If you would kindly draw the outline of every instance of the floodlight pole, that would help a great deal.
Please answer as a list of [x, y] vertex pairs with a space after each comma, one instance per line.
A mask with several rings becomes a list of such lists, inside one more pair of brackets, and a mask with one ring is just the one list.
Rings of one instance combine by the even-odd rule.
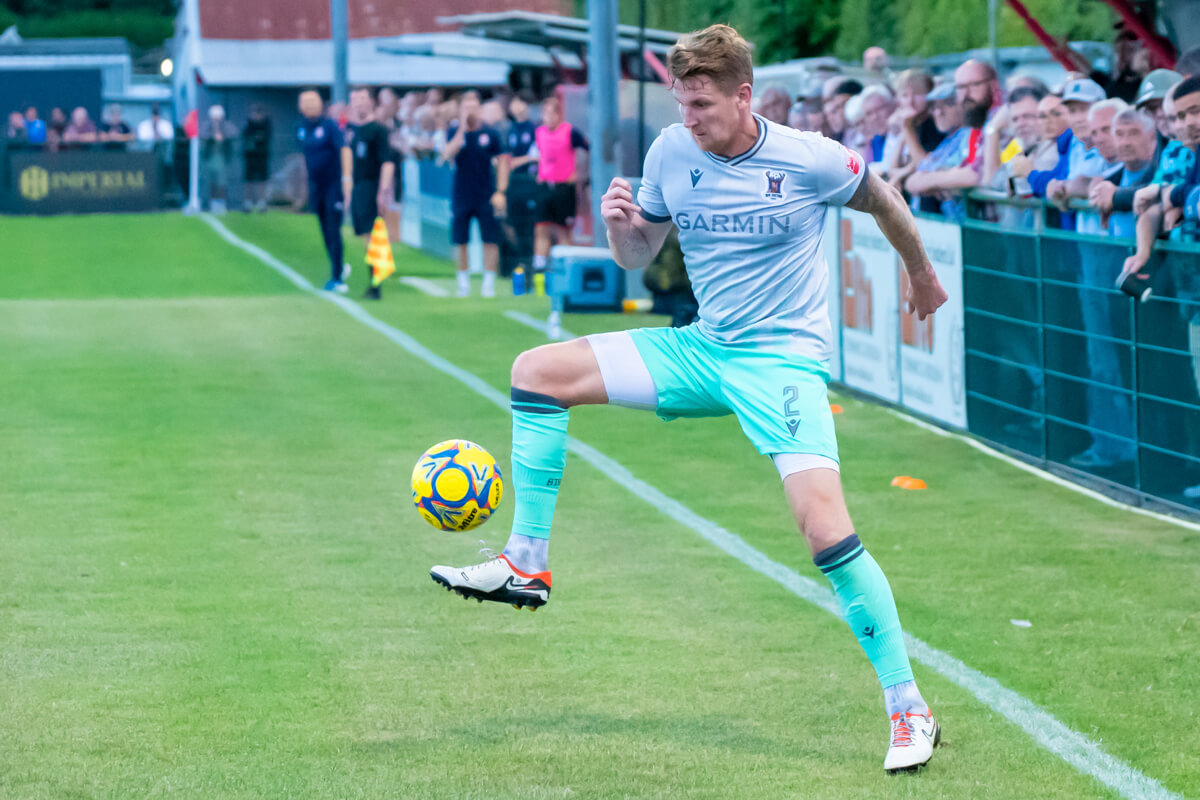
[[642, 173], [642, 164], [646, 153], [645, 136], [645, 85], [646, 61], [645, 57], [646, 45], [645, 41], [646, 23], [646, 8], [647, 0], [639, 0], [639, 26], [637, 60], [638, 68], [637, 78], [638, 104], [637, 124], [638, 170], [639, 177]]
[[589, 124], [589, 135], [592, 145], [590, 152], [591, 202], [593, 217], [594, 242], [595, 246], [606, 246], [606, 232], [600, 213], [601, 198], [616, 174], [616, 150], [618, 143], [617, 83], [619, 66], [617, 40], [617, 0], [588, 0], [588, 11], [590, 34], [588, 52], [588, 79], [590, 107]]
[[347, 5], [346, 0], [330, 0], [331, 22], [331, 38], [333, 46], [333, 81], [331, 97], [332, 102], [344, 103], [348, 100], [347, 85], [348, 62], [347, 31], [348, 27], [347, 18]]

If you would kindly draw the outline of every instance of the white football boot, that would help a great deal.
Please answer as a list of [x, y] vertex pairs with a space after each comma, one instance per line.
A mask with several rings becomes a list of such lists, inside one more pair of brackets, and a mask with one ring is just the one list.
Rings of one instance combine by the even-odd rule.
[[532, 612], [546, 603], [551, 589], [551, 572], [545, 571], [531, 574], [517, 570], [503, 554], [477, 565], [464, 567], [434, 566], [430, 572], [432, 580], [467, 599], [473, 597], [481, 603], [485, 600], [509, 603], [516, 608], [528, 607]]
[[926, 714], [898, 712], [891, 716], [891, 740], [885, 759], [884, 768], [887, 773], [896, 773], [906, 771], [915, 771], [931, 759], [934, 747], [940, 742], [940, 727], [927, 708]]

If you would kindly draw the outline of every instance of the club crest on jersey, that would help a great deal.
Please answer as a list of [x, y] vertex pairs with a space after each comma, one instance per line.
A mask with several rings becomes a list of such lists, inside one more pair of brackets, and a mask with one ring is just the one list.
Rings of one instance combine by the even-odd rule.
[[769, 200], [779, 200], [783, 198], [782, 184], [787, 176], [786, 172], [771, 170], [766, 170], [765, 175], [767, 182], [767, 188], [764, 193], [764, 197]]

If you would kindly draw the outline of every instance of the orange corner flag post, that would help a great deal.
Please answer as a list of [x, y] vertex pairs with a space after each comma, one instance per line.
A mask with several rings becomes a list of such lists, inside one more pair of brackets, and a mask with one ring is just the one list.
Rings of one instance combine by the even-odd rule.
[[377, 217], [373, 226], [366, 255], [366, 262], [371, 268], [371, 287], [377, 287], [390, 275], [395, 271], [395, 266], [386, 224], [382, 217]]

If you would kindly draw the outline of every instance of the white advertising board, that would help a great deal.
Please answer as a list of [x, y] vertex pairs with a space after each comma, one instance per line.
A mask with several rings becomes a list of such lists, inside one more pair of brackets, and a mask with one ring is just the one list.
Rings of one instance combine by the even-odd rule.
[[[963, 280], [961, 230], [956, 224], [921, 219], [917, 221], [922, 240], [933, 267], [950, 299], [933, 315], [921, 321], [902, 307], [900, 311], [900, 363], [901, 405], [951, 426], [966, 428]], [[908, 278], [902, 267], [897, 268], [901, 299], [907, 291]]]
[[841, 307], [842, 343], [841, 364], [844, 384], [892, 402], [900, 402], [900, 386], [898, 345], [899, 333], [898, 257], [870, 215], [842, 209], [839, 229], [841, 260]]

